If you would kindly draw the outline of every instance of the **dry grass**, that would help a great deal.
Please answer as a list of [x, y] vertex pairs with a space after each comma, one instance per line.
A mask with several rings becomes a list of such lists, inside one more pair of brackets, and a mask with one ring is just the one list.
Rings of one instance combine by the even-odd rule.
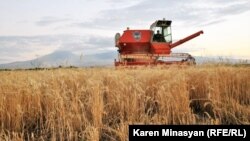
[[[183, 68], [175, 67], [174, 66], [167, 69], [153, 68], [155, 69], [134, 69], [130, 70], [122, 69], [103, 68], [73, 69], [44, 70], [36, 71], [6, 71], [0, 72], [0, 140], [88, 140], [92, 141], [103, 140], [119, 140], [124, 141], [128, 139], [128, 125], [131, 124], [235, 124], [250, 124], [250, 67], [217, 66], [209, 65], [207, 66], [200, 66]], [[190, 99], [208, 99], [212, 101], [213, 107], [212, 111], [214, 115], [208, 112], [203, 111], [208, 118], [201, 118], [192, 112], [189, 107]]]

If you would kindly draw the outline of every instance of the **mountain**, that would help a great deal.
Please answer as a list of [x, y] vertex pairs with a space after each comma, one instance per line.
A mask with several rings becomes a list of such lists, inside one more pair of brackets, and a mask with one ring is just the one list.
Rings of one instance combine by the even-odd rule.
[[114, 59], [117, 58], [117, 52], [115, 51], [109, 51], [111, 52], [107, 52], [96, 54], [90, 55], [86, 55], [82, 57], [82, 64], [79, 65], [81, 66], [112, 66], [114, 63]]
[[198, 56], [194, 56], [195, 59], [197, 64], [212, 63], [220, 63], [235, 64], [249, 64], [250, 62], [249, 62], [250, 60], [244, 59], [237, 59], [226, 57], [206, 57]]
[[47, 55], [45, 55], [40, 57], [32, 60], [18, 62], [14, 62], [5, 64], [0, 64], [0, 69], [17, 69], [36, 68], [54, 67], [63, 66], [76, 66], [80, 67], [87, 66], [108, 66], [113, 65], [114, 58], [117, 56], [115, 51], [113, 51], [89, 55], [82, 55], [84, 56], [77, 55], [69, 51], [56, 51], [52, 53]]
[[[0, 69], [14, 69], [41, 68], [47, 68], [51, 67], [68, 66], [85, 67], [94, 66], [113, 66], [114, 59], [118, 58], [117, 57], [117, 53], [116, 51], [112, 51], [101, 53], [89, 55], [77, 55], [69, 51], [56, 51], [52, 53], [32, 60], [31, 60], [19, 62], [15, 62], [6, 64], [0, 64]], [[207, 63], [212, 62], [221, 63], [219, 62], [232, 63], [245, 63], [249, 64], [249, 60], [232, 59], [219, 57], [208, 57], [194, 56], [197, 64]]]

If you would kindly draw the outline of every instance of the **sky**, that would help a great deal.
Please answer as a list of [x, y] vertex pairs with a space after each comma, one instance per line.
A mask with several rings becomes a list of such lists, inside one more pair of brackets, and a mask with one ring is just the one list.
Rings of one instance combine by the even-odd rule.
[[124, 0], [33, 0], [0, 0], [0, 64], [33, 59], [59, 50], [66, 50], [81, 55], [85, 55], [118, 50], [114, 46], [114, 36], [117, 32], [122, 33], [128, 26], [131, 29], [148, 29], [155, 20], [164, 19], [172, 20], [172, 30], [173, 40], [176, 41], [200, 30], [204, 30], [204, 34], [174, 49], [173, 52], [182, 52], [189, 53], [195, 56], [211, 56], [250, 59], [250, 0], [193, 0], [134, 0], [132, 1]]

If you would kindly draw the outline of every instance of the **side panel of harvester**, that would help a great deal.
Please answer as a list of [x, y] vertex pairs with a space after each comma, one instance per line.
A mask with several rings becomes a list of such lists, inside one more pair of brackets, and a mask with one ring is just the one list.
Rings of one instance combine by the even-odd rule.
[[149, 53], [150, 49], [150, 42], [152, 34], [153, 33], [149, 30], [125, 30], [121, 37], [120, 37], [118, 42], [119, 46], [119, 50], [120, 54], [145, 54]]
[[164, 55], [172, 53], [171, 52], [169, 43], [157, 42], [152, 42], [151, 44], [151, 48], [150, 52], [153, 54], [158, 55]]

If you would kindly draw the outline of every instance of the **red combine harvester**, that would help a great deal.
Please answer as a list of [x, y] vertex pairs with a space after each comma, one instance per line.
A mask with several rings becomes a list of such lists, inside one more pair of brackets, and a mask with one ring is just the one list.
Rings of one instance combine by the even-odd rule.
[[118, 32], [115, 36], [115, 46], [118, 47], [118, 62], [116, 59], [114, 63], [116, 67], [117, 66], [136, 66], [140, 65], [144, 66], [151, 65], [158, 65], [181, 64], [195, 64], [195, 60], [190, 54], [186, 53], [171, 53], [171, 49], [188, 41], [198, 36], [204, 32], [200, 31], [180, 40], [176, 42], [172, 43], [172, 38], [171, 25], [172, 21], [163, 19], [164, 20], [157, 20], [151, 25], [149, 30], [130, 30], [128, 27], [121, 36]]

